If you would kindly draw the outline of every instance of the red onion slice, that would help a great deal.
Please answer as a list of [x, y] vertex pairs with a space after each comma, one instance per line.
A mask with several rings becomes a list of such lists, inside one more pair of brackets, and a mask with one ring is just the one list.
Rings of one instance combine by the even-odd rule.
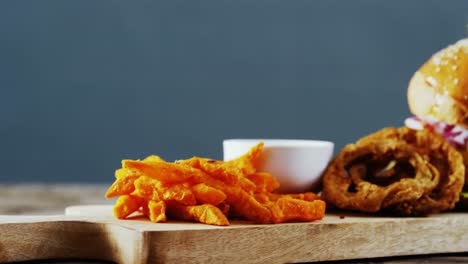
[[468, 129], [459, 126], [453, 125], [438, 121], [434, 119], [430, 118], [410, 117], [405, 120], [405, 125], [410, 128], [418, 130], [427, 129], [431, 129], [440, 134], [450, 143], [457, 148], [466, 149], [468, 148]]

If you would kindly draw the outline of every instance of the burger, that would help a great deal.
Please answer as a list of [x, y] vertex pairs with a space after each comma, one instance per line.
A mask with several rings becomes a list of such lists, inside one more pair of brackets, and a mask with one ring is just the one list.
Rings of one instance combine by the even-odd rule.
[[[407, 94], [407, 98], [410, 111], [415, 115], [405, 120], [406, 126], [413, 129], [430, 129], [440, 134], [460, 152], [464, 159], [465, 168], [468, 168], [468, 39], [463, 39], [437, 52], [424, 64], [414, 74], [409, 83]], [[459, 207], [468, 208], [468, 170], [466, 170], [465, 177], [465, 187], [459, 203]]]

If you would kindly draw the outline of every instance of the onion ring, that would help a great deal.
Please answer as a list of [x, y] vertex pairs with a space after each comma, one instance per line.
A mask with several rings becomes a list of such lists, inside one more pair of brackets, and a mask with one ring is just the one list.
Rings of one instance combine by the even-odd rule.
[[419, 131], [404, 128], [386, 128], [361, 139], [354, 144], [347, 145], [328, 166], [324, 174], [323, 185], [323, 197], [329, 203], [339, 208], [367, 212], [391, 211], [401, 215], [423, 215], [448, 210], [455, 206], [464, 183], [465, 170], [462, 156], [448, 143], [440, 136], [433, 132], [425, 130]]

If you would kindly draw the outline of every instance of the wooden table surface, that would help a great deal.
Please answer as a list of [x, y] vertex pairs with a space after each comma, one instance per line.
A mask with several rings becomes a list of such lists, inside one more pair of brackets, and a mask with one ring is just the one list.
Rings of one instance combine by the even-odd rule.
[[[102, 204], [112, 204], [114, 200], [106, 200], [103, 196], [105, 192], [107, 185], [103, 184], [0, 184], [0, 214], [17, 215], [40, 215], [63, 214], [65, 207], [75, 205]], [[468, 252], [457, 254], [445, 254], [388, 258], [345, 261], [324, 262], [327, 263], [408, 263], [468, 263]], [[67, 260], [41, 260], [27, 263], [108, 263], [97, 260], [82, 260], [71, 259]]]

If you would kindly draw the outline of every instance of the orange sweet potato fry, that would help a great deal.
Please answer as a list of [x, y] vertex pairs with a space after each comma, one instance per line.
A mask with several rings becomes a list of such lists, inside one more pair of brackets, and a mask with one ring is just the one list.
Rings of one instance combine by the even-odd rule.
[[109, 198], [121, 195], [129, 194], [133, 192], [135, 189], [134, 184], [135, 180], [140, 176], [136, 175], [129, 175], [129, 176], [117, 178], [115, 182], [111, 185], [105, 195], [106, 198]]
[[147, 207], [148, 209], [147, 213], [149, 218], [151, 222], [157, 223], [160, 222], [164, 222], [167, 220], [166, 215], [166, 203], [163, 201], [156, 201], [150, 200], [148, 203]]
[[225, 226], [229, 225], [228, 219], [218, 207], [208, 204], [189, 206], [178, 205], [173, 203], [167, 209], [169, 215], [173, 218], [180, 220], [193, 221], [197, 221], [202, 223], [221, 226]]
[[161, 200], [165, 201], [169, 201], [173, 200], [185, 205], [196, 205], [196, 200], [195, 196], [191, 190], [188, 183], [182, 183], [171, 185], [167, 185], [156, 179], [145, 176], [140, 176], [134, 183], [135, 187], [135, 191], [133, 194], [136, 196], [144, 198], [147, 200], [153, 200], [157, 201]]
[[272, 192], [277, 189], [279, 188], [279, 184], [277, 180], [270, 174], [265, 172], [259, 172], [252, 174], [245, 176], [256, 185], [256, 189], [255, 191], [256, 193], [265, 192]]
[[274, 204], [269, 206], [272, 213], [273, 223], [280, 223], [294, 221], [310, 221], [319, 220], [323, 218], [325, 213], [325, 202], [321, 200], [307, 201], [292, 198], [288, 197], [280, 197]]
[[252, 174], [256, 172], [261, 162], [262, 162], [261, 157], [263, 150], [264, 143], [262, 142], [261, 142], [252, 148], [251, 148], [249, 152], [238, 158], [225, 162], [225, 166], [228, 167], [234, 168], [241, 171], [244, 175], [248, 175]]
[[289, 197], [306, 201], [310, 201], [321, 200], [323, 199], [318, 195], [314, 193], [310, 192], [304, 192], [306, 193], [292, 194], [288, 194]]
[[146, 176], [141, 176], [134, 182], [135, 190], [132, 194], [132, 195], [140, 197], [145, 199], [146, 200], [153, 200], [157, 201], [161, 200], [161, 198], [158, 190], [161, 188], [162, 183], [156, 179], [150, 178]]
[[163, 162], [148, 162], [132, 160], [123, 160], [121, 165], [125, 168], [131, 169], [136, 171], [143, 175], [153, 178], [165, 183], [177, 183], [186, 182], [190, 180], [197, 172], [192, 168], [178, 164]]
[[196, 198], [192, 191], [187, 183], [182, 183], [184, 184], [177, 184], [172, 186], [166, 187], [163, 188], [162, 193], [162, 199], [166, 201], [172, 201], [170, 200], [176, 201], [184, 205], [195, 205], [197, 202]]
[[192, 187], [192, 190], [198, 203], [207, 204], [217, 205], [224, 201], [226, 198], [226, 194], [220, 190], [213, 187], [209, 186], [204, 183], [200, 183]]
[[216, 206], [222, 211], [222, 212], [226, 217], [229, 216], [230, 209], [230, 205], [229, 204], [225, 202], [222, 202]]
[[143, 160], [144, 163], [151, 164], [157, 162], [165, 162], [165, 160], [164, 160], [160, 157], [155, 155], [151, 155], [147, 157]]
[[259, 203], [255, 198], [255, 197], [238, 186], [231, 186], [226, 184], [218, 179], [215, 179], [210, 175], [204, 173], [197, 175], [193, 178], [198, 182], [202, 182], [210, 186], [220, 190], [226, 194], [226, 198], [225, 202], [230, 205], [229, 213], [237, 217], [238, 216], [251, 221], [258, 223], [271, 223], [271, 213], [269, 209], [265, 206]]
[[226, 194], [226, 198], [225, 202], [230, 206], [229, 211], [232, 215], [241, 217], [248, 220], [258, 223], [271, 223], [271, 213], [268, 208], [258, 202], [255, 198], [251, 193], [247, 192], [238, 186], [231, 186], [218, 179], [216, 179], [207, 173], [202, 172], [202, 173], [194, 175], [193, 181], [200, 183], [204, 183], [209, 186], [213, 187], [225, 193]]
[[123, 219], [125, 218], [134, 212], [138, 211], [143, 202], [141, 198], [136, 197], [128, 195], [121, 195], [117, 200], [114, 206], [113, 210], [115, 217], [119, 219]]
[[307, 193], [289, 194], [288, 194], [268, 193], [264, 194], [269, 197], [267, 198], [271, 201], [276, 201], [280, 198], [287, 197], [291, 198], [296, 199], [307, 201], [321, 200], [321, 197], [314, 193], [310, 192], [305, 192]]
[[202, 171], [208, 174], [214, 178], [219, 180], [223, 182], [228, 185], [234, 186], [238, 186], [248, 192], [253, 192], [256, 188], [255, 184], [245, 177], [241, 170], [232, 167], [226, 166], [226, 162], [219, 161], [203, 158], [198, 157], [194, 157], [188, 160], [180, 161], [180, 163]]
[[257, 201], [254, 196], [250, 194], [239, 188], [227, 187], [222, 190], [226, 193], [227, 197], [226, 201], [230, 206], [233, 215], [238, 216], [256, 223], [271, 223], [272, 219], [271, 213], [268, 208]]
[[150, 201], [144, 201], [141, 206], [140, 209], [141, 213], [149, 218], [150, 214], [149, 212], [148, 203]]
[[133, 171], [129, 169], [125, 168], [120, 168], [115, 171], [115, 178], [118, 179], [126, 177], [131, 175], [135, 175], [137, 174]]
[[165, 161], [156, 155], [148, 156], [143, 161], [133, 160], [122, 160], [122, 169], [116, 170], [116, 180], [106, 193], [106, 197], [121, 196], [117, 201], [114, 208], [114, 213], [117, 218], [122, 219], [127, 217], [134, 212], [140, 210], [153, 222], [165, 222], [167, 217], [216, 225], [229, 225], [228, 216], [234, 216], [262, 224], [287, 222], [292, 221], [311, 221], [323, 218], [325, 210], [325, 203], [315, 193], [289, 194], [271, 193], [279, 187], [277, 180], [270, 174], [263, 172], [257, 172], [261, 159], [263, 142], [254, 147], [246, 154], [236, 159], [226, 162], [196, 157], [171, 163]]
[[260, 193], [256, 193], [255, 192], [254, 197], [259, 203], [263, 204], [267, 204], [271, 202], [270, 195], [272, 194], [268, 193], [262, 192]]

